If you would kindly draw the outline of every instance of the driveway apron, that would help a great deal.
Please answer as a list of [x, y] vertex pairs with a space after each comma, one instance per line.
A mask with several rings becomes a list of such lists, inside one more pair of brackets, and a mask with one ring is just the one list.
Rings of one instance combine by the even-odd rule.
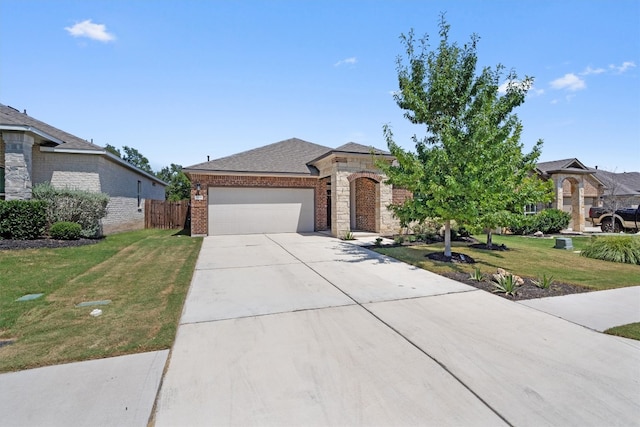
[[564, 320], [323, 235], [275, 234], [268, 235], [220, 236], [205, 238], [158, 400], [154, 420], [156, 426], [209, 425], [637, 425], [640, 418], [640, 349], [625, 339], [603, 335]]

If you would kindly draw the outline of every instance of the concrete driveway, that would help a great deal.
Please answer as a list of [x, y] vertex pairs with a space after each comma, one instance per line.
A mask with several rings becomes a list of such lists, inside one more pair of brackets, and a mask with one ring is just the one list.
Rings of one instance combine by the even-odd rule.
[[207, 237], [204, 242], [157, 403], [154, 422], [156, 426], [239, 425], [524, 425], [640, 425], [640, 347], [635, 341], [604, 335], [530, 307], [514, 303], [479, 290], [387, 258], [348, 243], [322, 235], [277, 234]]

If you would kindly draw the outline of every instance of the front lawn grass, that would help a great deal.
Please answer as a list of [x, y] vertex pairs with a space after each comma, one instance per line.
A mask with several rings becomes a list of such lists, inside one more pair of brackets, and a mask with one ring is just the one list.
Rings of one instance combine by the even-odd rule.
[[606, 330], [605, 333], [609, 334], [637, 340], [640, 340], [640, 322], [638, 323], [633, 323], [619, 326]]
[[[392, 247], [375, 249], [379, 252], [405, 262], [436, 273], [459, 272], [471, 273], [476, 266], [480, 269], [484, 274], [495, 273], [497, 268], [502, 268], [517, 275], [535, 278], [544, 274], [553, 276], [554, 281], [583, 286], [595, 290], [602, 290], [629, 286], [640, 285], [640, 266], [610, 262], [586, 258], [575, 252], [584, 248], [589, 240], [589, 237], [572, 236], [574, 251], [568, 250], [554, 249], [555, 239], [525, 237], [521, 236], [494, 236], [493, 241], [495, 245], [505, 244], [509, 250], [505, 251], [491, 251], [471, 248], [464, 242], [452, 242], [452, 250], [472, 257], [476, 261], [476, 265], [448, 263], [433, 261], [424, 256], [430, 253], [444, 251], [443, 244]], [[476, 236], [481, 242], [485, 236]]]
[[[0, 340], [12, 340], [13, 343], [0, 347], [0, 372], [10, 371], [55, 364], [170, 348], [173, 342], [186, 293], [191, 280], [202, 239], [177, 234], [175, 230], [142, 230], [109, 236], [97, 244], [70, 248], [0, 251]], [[111, 304], [99, 306], [76, 307], [80, 302], [111, 300]], [[31, 301], [15, 302], [20, 296], [44, 292], [44, 297]], [[93, 317], [88, 314], [96, 307], [104, 312], [100, 317]]]

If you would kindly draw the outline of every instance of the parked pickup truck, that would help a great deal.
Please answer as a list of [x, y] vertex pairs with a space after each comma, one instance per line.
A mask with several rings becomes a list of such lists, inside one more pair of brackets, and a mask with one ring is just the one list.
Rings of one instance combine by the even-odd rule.
[[619, 209], [612, 213], [611, 211], [601, 207], [591, 207], [589, 211], [589, 217], [594, 226], [600, 226], [603, 232], [613, 232], [617, 233], [621, 231], [632, 231], [637, 232], [640, 227], [640, 206], [633, 208], [627, 208]]

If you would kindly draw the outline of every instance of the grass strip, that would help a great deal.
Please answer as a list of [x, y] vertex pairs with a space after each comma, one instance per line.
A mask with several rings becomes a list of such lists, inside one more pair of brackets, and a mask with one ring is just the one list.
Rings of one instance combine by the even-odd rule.
[[633, 323], [619, 326], [611, 328], [603, 332], [608, 334], [637, 340], [640, 340], [640, 322], [636, 322], [638, 323]]
[[[176, 234], [175, 230], [142, 230], [109, 236], [98, 244], [71, 248], [6, 251], [0, 252], [0, 276], [2, 280], [2, 293], [0, 297], [0, 340], [15, 340], [12, 344], [0, 347], [0, 372], [169, 348], [173, 342], [182, 308], [198, 255], [202, 239]], [[96, 307], [76, 307], [80, 302], [110, 300], [110, 304], [99, 307], [104, 312], [99, 318], [88, 315]], [[45, 296], [37, 300], [22, 302], [14, 301], [22, 295], [44, 292]]]

